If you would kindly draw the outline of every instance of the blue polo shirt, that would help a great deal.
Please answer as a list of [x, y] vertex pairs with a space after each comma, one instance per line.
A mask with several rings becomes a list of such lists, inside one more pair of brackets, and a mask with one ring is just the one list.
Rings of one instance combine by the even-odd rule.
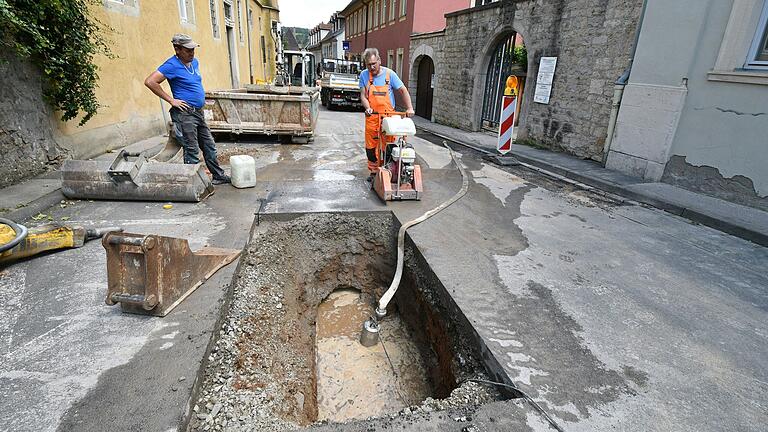
[[[398, 75], [392, 70], [382, 66], [380, 68], [380, 73], [374, 77], [373, 85], [378, 86], [384, 86], [386, 83], [386, 74], [388, 70], [390, 73], [390, 85], [393, 90], [398, 90], [404, 85]], [[359, 84], [359, 88], [364, 89], [369, 83], [370, 71], [367, 69], [360, 73]], [[390, 92], [390, 98], [393, 107], [396, 107], [394, 92]]]
[[165, 76], [170, 85], [173, 97], [176, 99], [182, 100], [197, 108], [203, 108], [205, 101], [205, 93], [202, 84], [202, 79], [199, 70], [199, 64], [198, 59], [194, 58], [190, 67], [185, 66], [176, 56], [172, 56], [161, 65], [157, 70]]

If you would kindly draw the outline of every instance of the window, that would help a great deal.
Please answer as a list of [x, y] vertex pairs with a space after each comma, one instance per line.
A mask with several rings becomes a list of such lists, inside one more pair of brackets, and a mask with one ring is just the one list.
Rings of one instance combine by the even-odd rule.
[[475, 2], [474, 6], [479, 6], [489, 4], [497, 1], [499, 0], [475, 0]]
[[223, 0], [224, 8], [224, 12], [225, 24], [228, 26], [233, 27], [234, 25], [233, 9], [232, 5], [231, 0]]
[[265, 36], [262, 35], [260, 38], [261, 40], [261, 46], [262, 62], [265, 66], [267, 62], [266, 51], [265, 45], [266, 46]]
[[213, 37], [218, 39], [220, 37], [219, 32], [219, 25], [218, 10], [217, 5], [215, 0], [209, 0], [211, 19], [212, 29], [213, 33]]
[[402, 48], [398, 48], [397, 53], [397, 59], [395, 71], [401, 78], [402, 80], [403, 63], [404, 49]]
[[369, 4], [367, 8], [367, 27], [370, 31], [373, 27], [373, 13], [371, 9], [371, 5]]
[[763, 85], [768, 85], [768, 60], [766, 56], [768, 24], [768, 0], [733, 0], [730, 15], [713, 69], [707, 73], [708, 81]]
[[387, 55], [387, 62], [386, 66], [394, 70], [394, 53], [392, 50], [388, 50]]
[[138, 15], [138, 0], [103, 0], [103, 3], [106, 9], [130, 15]]
[[407, 11], [407, 0], [401, 0], [400, 3], [401, 7], [400, 10], [400, 14], [401, 16], [405, 16]]
[[765, 1], [762, 12], [747, 60], [745, 67], [750, 68], [768, 69], [768, 1]]
[[381, 22], [383, 26], [386, 23], [388, 14], [387, 13], [387, 5], [389, 0], [382, 0], [381, 8]]
[[395, 20], [396, 16], [396, 0], [391, 0], [390, 9], [390, 20], [393, 21]]
[[379, 0], [376, 0], [374, 4], [374, 10], [373, 27], [377, 27], [379, 24], [379, 17], [380, 5]]
[[239, 38], [241, 43], [244, 43], [244, 33], [242, 17], [243, 13], [241, 0], [237, 0], [237, 20], [239, 31]]
[[193, 0], [178, 0], [179, 10], [180, 16], [180, 20], [182, 24], [186, 23], [193, 24], [195, 23]]

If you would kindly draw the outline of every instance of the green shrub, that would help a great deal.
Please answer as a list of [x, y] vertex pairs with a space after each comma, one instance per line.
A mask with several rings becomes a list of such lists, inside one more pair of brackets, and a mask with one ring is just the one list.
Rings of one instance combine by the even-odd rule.
[[53, 108], [62, 112], [62, 121], [68, 121], [83, 113], [79, 124], [83, 125], [95, 115], [100, 105], [95, 95], [98, 79], [98, 68], [93, 62], [94, 55], [103, 54], [110, 58], [114, 57], [101, 33], [111, 30], [92, 16], [89, 7], [102, 4], [100, 0], [0, 0], [0, 48], [11, 49], [21, 58], [31, 60], [40, 70], [44, 78], [43, 93], [46, 100]]
[[520, 65], [523, 71], [527, 71], [527, 66], [528, 62], [527, 55], [527, 48], [523, 45], [515, 46], [513, 52], [513, 63]]

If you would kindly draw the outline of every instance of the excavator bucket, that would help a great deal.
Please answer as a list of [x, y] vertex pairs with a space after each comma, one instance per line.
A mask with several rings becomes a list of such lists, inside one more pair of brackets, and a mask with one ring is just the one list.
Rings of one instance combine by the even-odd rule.
[[205, 247], [195, 252], [190, 251], [188, 240], [163, 236], [113, 232], [106, 235], [102, 240], [107, 256], [107, 267], [108, 285], [106, 304], [113, 305], [120, 303], [123, 312], [157, 316], [165, 316], [218, 270], [235, 260], [240, 255], [240, 250]]
[[164, 148], [157, 152], [149, 151], [134, 153], [122, 150], [113, 161], [103, 160], [66, 160], [62, 166], [62, 193], [69, 198], [84, 199], [152, 201], [198, 202], [213, 193], [213, 185], [205, 172], [202, 164], [181, 164], [182, 148], [171, 132]]

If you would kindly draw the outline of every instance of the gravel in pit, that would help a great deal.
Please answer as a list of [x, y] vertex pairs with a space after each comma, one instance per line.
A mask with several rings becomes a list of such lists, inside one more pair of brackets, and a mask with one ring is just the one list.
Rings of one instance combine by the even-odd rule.
[[[342, 288], [356, 289], [372, 304], [388, 286], [394, 273], [396, 228], [392, 215], [380, 213], [367, 215], [314, 214], [298, 216], [291, 220], [263, 222], [254, 228], [253, 237], [246, 249], [235, 281], [228, 311], [207, 360], [202, 379], [202, 385], [188, 425], [190, 431], [276, 431], [335, 427], [327, 422], [317, 422], [317, 407], [315, 381], [315, 323], [318, 305], [334, 290]], [[463, 384], [455, 388], [443, 399], [429, 397], [418, 404], [393, 413], [352, 423], [361, 425], [379, 423], [383, 419], [416, 416], [443, 410], [466, 411], [486, 403], [504, 399], [495, 388], [465, 381], [468, 377], [486, 379], [476, 352], [466, 351], [467, 341], [447, 337], [448, 350], [457, 350], [451, 361], [451, 379]], [[430, 347], [422, 347], [428, 356]]]

